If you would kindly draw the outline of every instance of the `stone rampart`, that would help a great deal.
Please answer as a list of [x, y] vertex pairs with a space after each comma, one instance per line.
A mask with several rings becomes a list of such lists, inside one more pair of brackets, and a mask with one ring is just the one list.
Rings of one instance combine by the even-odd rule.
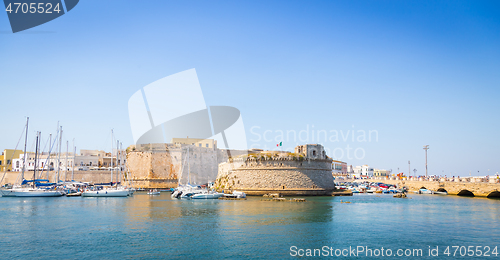
[[302, 157], [295, 158], [279, 157], [263, 157], [252, 157], [236, 158], [219, 165], [219, 171], [215, 185], [217, 190], [234, 190], [243, 191], [249, 195], [261, 195], [272, 192], [278, 192], [284, 195], [330, 195], [335, 188], [331, 171], [331, 159], [305, 159]]

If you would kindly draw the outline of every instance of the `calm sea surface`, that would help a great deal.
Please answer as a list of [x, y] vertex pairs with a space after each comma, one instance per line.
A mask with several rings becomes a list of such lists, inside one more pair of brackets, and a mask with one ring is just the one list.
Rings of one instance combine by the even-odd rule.
[[[392, 249], [393, 259], [399, 249], [422, 249], [423, 256], [410, 257], [416, 259], [435, 259], [474, 258], [469, 256], [461, 257], [458, 249], [454, 258], [454, 246], [469, 246], [490, 246], [490, 256], [480, 258], [499, 259], [492, 252], [495, 246], [500, 247], [500, 200], [432, 195], [410, 195], [411, 199], [397, 199], [385, 194], [362, 194], [349, 197], [306, 197], [307, 202], [299, 203], [261, 201], [261, 197], [250, 197], [244, 201], [194, 200], [179, 200], [170, 198], [170, 193], [163, 193], [159, 196], [151, 196], [138, 192], [131, 198], [90, 198], [72, 197], [50, 198], [0, 198], [0, 259], [133, 259], [165, 259], [169, 258], [190, 259], [273, 259], [288, 258], [296, 254], [306, 254], [308, 249], [323, 249], [331, 246], [335, 258], [335, 249], [346, 249], [359, 247], [387, 252]], [[351, 254], [343, 259], [372, 259], [363, 252], [355, 256]], [[439, 257], [429, 257], [429, 246], [433, 249], [438, 247]], [[450, 246], [450, 256], [444, 255], [446, 246]]]

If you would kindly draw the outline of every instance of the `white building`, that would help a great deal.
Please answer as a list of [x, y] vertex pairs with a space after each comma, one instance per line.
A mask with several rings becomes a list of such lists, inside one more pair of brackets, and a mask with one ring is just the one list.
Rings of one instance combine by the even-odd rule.
[[[57, 171], [59, 166], [59, 171], [70, 171], [74, 168], [75, 171], [82, 170], [89, 170], [89, 167], [98, 167], [99, 163], [99, 157], [95, 156], [88, 155], [82, 156], [76, 156], [72, 153], [68, 153], [66, 157], [66, 153], [62, 153], [58, 165], [58, 156], [54, 154], [48, 157], [48, 154], [44, 154], [38, 155], [37, 162], [37, 171], [45, 170]], [[35, 168], [35, 153], [26, 153], [26, 171], [33, 171]], [[22, 171], [24, 162], [24, 154], [21, 154], [19, 158], [13, 160], [12, 171]]]
[[353, 168], [353, 177], [360, 178], [365, 176], [369, 178], [373, 177], [374, 171], [373, 167], [369, 167], [368, 165], [364, 165], [360, 166], [357, 166]]

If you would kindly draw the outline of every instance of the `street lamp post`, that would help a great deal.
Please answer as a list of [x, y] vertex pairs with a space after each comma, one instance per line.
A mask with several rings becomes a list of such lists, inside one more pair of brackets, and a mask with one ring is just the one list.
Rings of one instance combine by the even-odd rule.
[[425, 151], [425, 158], [426, 162], [425, 166], [426, 170], [426, 178], [428, 175], [427, 156], [427, 150], [429, 149], [429, 145], [425, 145], [423, 148]]
[[408, 176], [412, 175], [411, 174], [410, 165], [410, 160], [408, 161], [409, 167], [409, 175]]

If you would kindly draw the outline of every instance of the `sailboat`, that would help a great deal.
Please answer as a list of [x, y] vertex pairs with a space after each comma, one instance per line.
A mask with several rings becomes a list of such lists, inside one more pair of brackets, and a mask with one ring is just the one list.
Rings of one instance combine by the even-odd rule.
[[111, 150], [111, 168], [110, 166], [111, 172], [111, 180], [110, 185], [112, 185], [108, 188], [104, 188], [100, 189], [98, 188], [94, 190], [88, 190], [84, 191], [81, 195], [83, 197], [126, 197], [130, 195], [132, 195], [131, 194], [130, 190], [124, 187], [118, 187], [118, 183], [116, 187], [117, 188], [113, 188], [113, 138], [113, 130], [111, 130], [111, 139], [112, 143]]
[[[39, 137], [37, 132], [35, 155], [35, 165], [33, 175], [33, 180], [31, 181], [23, 180], [22, 184], [21, 186], [14, 187], [11, 189], [0, 189], [0, 192], [3, 197], [59, 197], [64, 195], [64, 193], [60, 191], [50, 188], [43, 188], [37, 187], [37, 181], [36, 177], [38, 148]], [[29, 116], [26, 123], [26, 132], [24, 152], [22, 175], [23, 177], [26, 167], [26, 147], [28, 131]], [[30, 183], [31, 182], [31, 186], [23, 187], [22, 185]]]

